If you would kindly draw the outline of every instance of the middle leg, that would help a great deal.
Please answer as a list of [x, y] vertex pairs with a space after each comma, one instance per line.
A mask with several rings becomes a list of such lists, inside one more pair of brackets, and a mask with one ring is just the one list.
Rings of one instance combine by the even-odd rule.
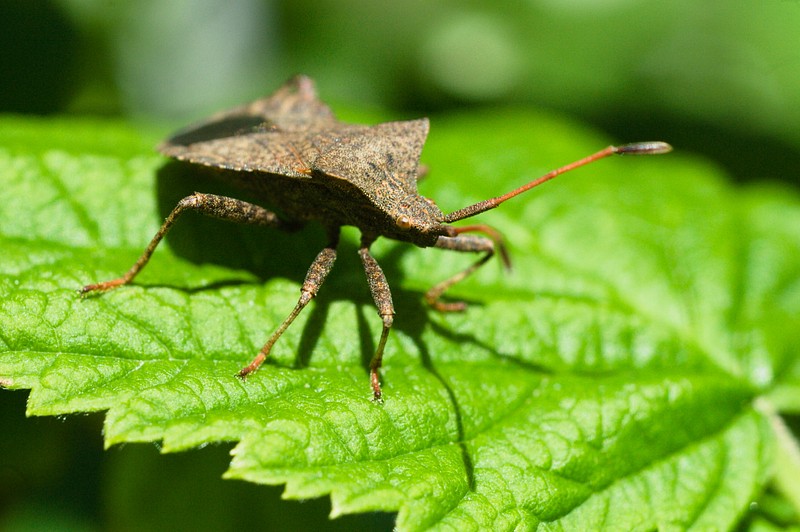
[[254, 359], [246, 366], [240, 370], [237, 376], [243, 379], [258, 369], [267, 358], [273, 346], [278, 339], [316, 294], [334, 265], [339, 237], [339, 228], [329, 229], [329, 244], [317, 256], [308, 271], [304, 282], [301, 288], [301, 295], [295, 307], [274, 333], [270, 337]]
[[382, 364], [382, 359], [385, 346], [395, 313], [389, 286], [383, 271], [369, 251], [369, 247], [375, 239], [363, 236], [359, 252], [373, 299], [383, 322], [382, 331], [376, 351], [370, 363], [370, 380], [373, 392], [373, 401], [382, 402], [382, 394], [378, 372]]

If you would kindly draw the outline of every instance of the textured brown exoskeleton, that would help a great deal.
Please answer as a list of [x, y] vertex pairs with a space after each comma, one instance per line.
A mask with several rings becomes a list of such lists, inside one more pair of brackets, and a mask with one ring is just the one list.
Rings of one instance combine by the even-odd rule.
[[[159, 242], [182, 213], [189, 210], [229, 221], [291, 230], [308, 221], [320, 222], [327, 230], [329, 241], [309, 268], [298, 303], [253, 360], [237, 374], [244, 379], [264, 362], [276, 341], [318, 291], [334, 264], [341, 225], [357, 226], [362, 233], [359, 253], [366, 273], [368, 284], [384, 326], [369, 368], [374, 400], [381, 401], [379, 374], [385, 344], [395, 315], [390, 290], [383, 272], [368, 248], [380, 235], [419, 246], [485, 254], [465, 270], [433, 286], [426, 294], [427, 303], [441, 311], [464, 310], [465, 303], [439, 301], [443, 293], [487, 262], [498, 249], [505, 263], [509, 262], [499, 233], [487, 225], [452, 226], [447, 224], [479, 214], [562, 173], [612, 154], [660, 154], [672, 149], [664, 142], [647, 142], [608, 148], [547, 174], [504, 195], [471, 205], [446, 215], [432, 201], [418, 194], [416, 183], [420, 173], [419, 159], [429, 128], [428, 119], [383, 123], [373, 126], [349, 124], [338, 121], [328, 107], [319, 100], [310, 79], [299, 75], [286, 83], [271, 96], [213, 116], [206, 121], [178, 132], [158, 147], [163, 154], [190, 163], [235, 171], [237, 185], [249, 188], [266, 203], [280, 212], [281, 216], [262, 207], [233, 198], [197, 193], [181, 199], [133, 267], [121, 278], [82, 287], [81, 294], [108, 290], [131, 282], [149, 260]], [[474, 231], [487, 236], [466, 235]]]

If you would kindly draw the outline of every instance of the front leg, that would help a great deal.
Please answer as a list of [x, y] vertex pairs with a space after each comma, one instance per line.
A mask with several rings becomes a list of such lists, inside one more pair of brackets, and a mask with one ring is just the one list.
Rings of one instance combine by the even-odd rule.
[[199, 193], [195, 193], [182, 199], [168, 216], [141, 256], [130, 269], [120, 278], [85, 286], [80, 290], [81, 294], [106, 291], [130, 283], [138, 273], [142, 270], [149, 260], [157, 246], [180, 216], [188, 210], [194, 210], [204, 215], [238, 223], [259, 225], [286, 230], [290, 230], [295, 227], [279, 219], [276, 214], [259, 206], [229, 197]]
[[[499, 232], [487, 225], [473, 225], [456, 228], [457, 236], [451, 237], [440, 236], [434, 247], [462, 252], [485, 253], [481, 258], [466, 269], [435, 285], [425, 293], [425, 301], [436, 310], [444, 312], [463, 311], [466, 307], [466, 303], [461, 301], [445, 303], [440, 300], [442, 296], [450, 287], [466, 278], [491, 259], [497, 248], [506, 268], [510, 267], [509, 257]], [[462, 234], [468, 232], [484, 232], [489, 237]]]
[[382, 364], [382, 359], [385, 346], [395, 313], [389, 286], [384, 273], [369, 251], [369, 247], [374, 239], [363, 236], [359, 254], [363, 264], [373, 299], [383, 322], [382, 333], [375, 353], [370, 363], [370, 380], [373, 391], [373, 401], [382, 402], [382, 394], [378, 372]]

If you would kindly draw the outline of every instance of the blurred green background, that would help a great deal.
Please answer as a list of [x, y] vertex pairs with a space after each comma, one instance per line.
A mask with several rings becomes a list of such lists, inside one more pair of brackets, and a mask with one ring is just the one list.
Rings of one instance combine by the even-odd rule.
[[[431, 116], [444, 112], [475, 107], [526, 105], [549, 109], [596, 126], [617, 141], [668, 140], [679, 150], [707, 155], [740, 181], [767, 180], [800, 184], [800, 2], [781, 0], [726, 0], [653, 2], [642, 0], [407, 0], [387, 2], [376, 0], [1, 0], [0, 11], [0, 113], [100, 115], [176, 127], [214, 111], [268, 94], [291, 74], [302, 72], [316, 79], [322, 96], [335, 107], [379, 109], [396, 118]], [[104, 452], [100, 438], [102, 416], [24, 420], [24, 392], [3, 392], [0, 403], [3, 432], [0, 445], [0, 529], [101, 530], [312, 528], [325, 523], [328, 501], [281, 503], [278, 489], [221, 481], [229, 445], [176, 456], [160, 457], [153, 446], [129, 446]], [[390, 529], [392, 516], [349, 516], [329, 526], [342, 529]]]
[[446, 109], [523, 103], [556, 110], [593, 124], [619, 141], [666, 139], [682, 150], [708, 154], [741, 180], [768, 178], [798, 182], [797, 169], [800, 158], [800, 2], [783, 0], [727, 0], [651, 2], [643, 0], [530, 0], [526, 1], [376, 0], [140, 0], [4, 0], [0, 5], [0, 111], [121, 115], [154, 120], [174, 126], [216, 110], [268, 94], [289, 75], [304, 72], [317, 80], [325, 100], [352, 107], [375, 106], [400, 117], [434, 114]]

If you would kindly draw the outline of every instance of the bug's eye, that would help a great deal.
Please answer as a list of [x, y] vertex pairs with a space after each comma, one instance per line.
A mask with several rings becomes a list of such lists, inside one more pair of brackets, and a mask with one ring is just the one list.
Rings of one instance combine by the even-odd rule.
[[396, 225], [401, 229], [406, 230], [410, 229], [412, 226], [411, 220], [406, 216], [404, 215], [400, 215], [395, 221]]

